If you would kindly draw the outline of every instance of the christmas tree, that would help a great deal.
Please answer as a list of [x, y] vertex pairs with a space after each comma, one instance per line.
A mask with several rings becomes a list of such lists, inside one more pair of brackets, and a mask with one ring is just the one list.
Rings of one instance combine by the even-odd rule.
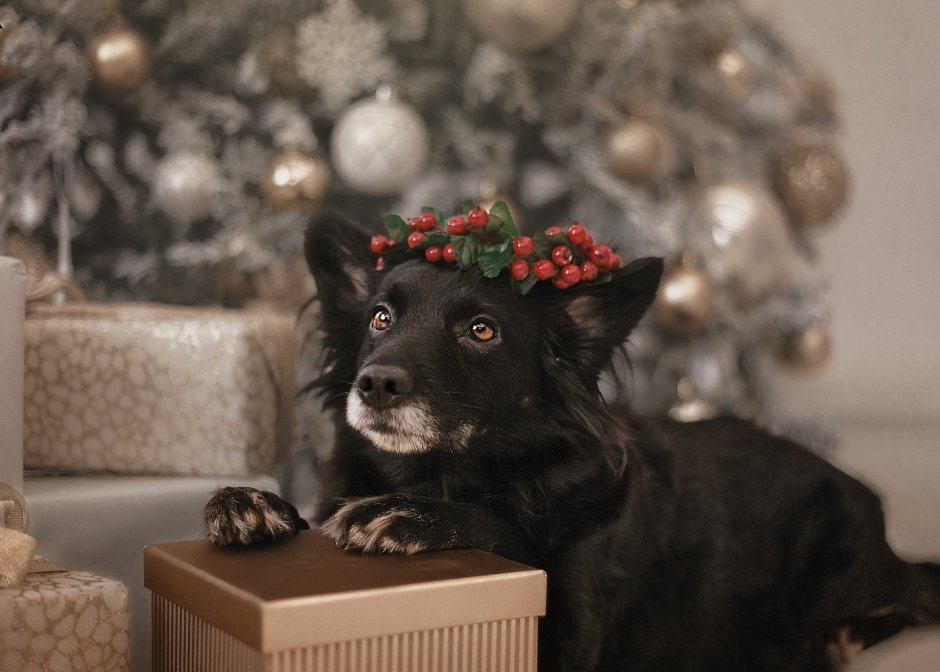
[[[768, 351], [795, 365], [813, 367], [825, 362], [829, 347], [824, 285], [813, 251], [814, 232], [837, 212], [847, 193], [847, 171], [832, 144], [837, 125], [833, 92], [822, 74], [796, 56], [767, 25], [733, 0], [323, 0], [139, 0], [21, 0], [0, 7], [0, 230], [21, 247], [70, 239], [77, 281], [89, 296], [237, 305], [253, 299], [301, 301], [306, 275], [299, 254], [308, 213], [324, 204], [344, 210], [375, 231], [384, 213], [417, 214], [425, 204], [453, 212], [467, 198], [487, 207], [506, 200], [523, 232], [581, 221], [625, 258], [654, 254], [667, 258], [667, 272], [653, 312], [633, 337], [630, 371], [607, 394], [629, 400], [638, 408], [692, 420], [728, 411], [782, 426], [773, 412]], [[67, 246], [61, 248], [59, 271], [71, 272]]]

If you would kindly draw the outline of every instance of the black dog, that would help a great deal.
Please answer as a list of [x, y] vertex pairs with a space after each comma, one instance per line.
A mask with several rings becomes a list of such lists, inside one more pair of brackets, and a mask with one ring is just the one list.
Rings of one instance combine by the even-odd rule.
[[[337, 439], [328, 468], [318, 522], [342, 546], [367, 552], [412, 553], [443, 548], [480, 547], [543, 568], [549, 575], [549, 605], [541, 636], [540, 668], [564, 670], [696, 671], [832, 670], [851, 649], [871, 645], [906, 626], [940, 621], [940, 565], [901, 562], [886, 543], [880, 500], [864, 486], [797, 445], [732, 418], [692, 424], [629, 419], [605, 407], [598, 392], [598, 374], [652, 302], [663, 270], [660, 259], [640, 259], [615, 272], [610, 283], [560, 291], [544, 283], [526, 296], [514, 295], [504, 277], [487, 280], [476, 268], [462, 272], [414, 259], [377, 273], [366, 236], [335, 216], [317, 220], [308, 231], [306, 254], [318, 287], [327, 359], [319, 385], [337, 420]], [[291, 505], [273, 495], [245, 489], [220, 490], [206, 509], [210, 536], [219, 543], [248, 543], [279, 538], [306, 526]]]

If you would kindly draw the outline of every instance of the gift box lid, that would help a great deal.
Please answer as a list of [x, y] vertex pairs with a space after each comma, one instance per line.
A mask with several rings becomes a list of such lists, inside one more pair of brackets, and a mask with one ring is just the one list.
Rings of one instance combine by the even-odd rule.
[[204, 540], [149, 545], [144, 550], [144, 583], [149, 589], [262, 652], [457, 625], [544, 615], [546, 600], [546, 573], [486, 552], [473, 549], [424, 553], [415, 555], [364, 555], [339, 549], [332, 540], [317, 531], [305, 531], [286, 541], [270, 546], [243, 548], [220, 548]]

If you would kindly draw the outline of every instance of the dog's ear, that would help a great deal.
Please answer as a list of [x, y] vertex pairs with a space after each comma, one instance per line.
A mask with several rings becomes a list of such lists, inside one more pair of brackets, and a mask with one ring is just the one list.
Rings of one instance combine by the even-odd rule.
[[369, 237], [340, 214], [329, 210], [315, 215], [307, 229], [304, 248], [306, 260], [317, 286], [317, 293], [324, 310], [329, 314], [342, 313], [366, 300], [372, 293], [376, 278], [375, 259], [369, 248]]
[[663, 261], [659, 258], [648, 257], [635, 260], [627, 266], [612, 272], [610, 282], [565, 290], [559, 290], [546, 286], [540, 297], [546, 304], [548, 325], [558, 340], [556, 356], [566, 357], [597, 372], [609, 363], [613, 350], [622, 344], [652, 303], [659, 285], [663, 269]]

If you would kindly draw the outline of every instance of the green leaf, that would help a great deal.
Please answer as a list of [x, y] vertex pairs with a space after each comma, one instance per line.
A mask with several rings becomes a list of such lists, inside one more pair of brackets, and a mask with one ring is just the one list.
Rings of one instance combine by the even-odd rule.
[[591, 286], [605, 284], [612, 280], [612, 273], [604, 273], [599, 275], [595, 280], [584, 286]]
[[510, 211], [505, 202], [497, 201], [492, 207], [489, 212], [491, 218], [494, 214], [500, 221], [500, 227], [504, 237], [513, 237], [519, 235], [518, 230], [514, 222]]
[[511, 280], [511, 286], [514, 293], [521, 295], [527, 294], [538, 282], [538, 279], [531, 273], [521, 281]]
[[491, 245], [483, 252], [479, 254], [478, 263], [485, 277], [490, 278], [496, 278], [500, 273], [512, 260], [514, 256], [511, 247], [511, 241], [507, 240], [497, 245]]
[[487, 234], [492, 237], [497, 238], [501, 241], [505, 240], [506, 236], [504, 232], [505, 225], [497, 215], [490, 214], [486, 225], [483, 230]]
[[462, 212], [464, 216], [468, 215], [471, 209], [476, 208], [476, 203], [472, 200], [463, 200], [462, 207]]
[[426, 236], [425, 241], [421, 244], [425, 247], [433, 245], [438, 245], [442, 246], [450, 242], [450, 237], [447, 233], [441, 232], [435, 232]]
[[384, 217], [384, 225], [389, 237], [396, 242], [400, 243], [407, 239], [410, 232], [407, 224], [403, 218], [394, 214], [389, 214]]
[[454, 244], [458, 267], [462, 270], [475, 266], [477, 263], [480, 252], [485, 248], [485, 242], [474, 236], [454, 236], [451, 241]]
[[534, 257], [543, 258], [549, 258], [551, 251], [555, 245], [548, 240], [544, 233], [535, 233], [532, 237], [535, 247]]

